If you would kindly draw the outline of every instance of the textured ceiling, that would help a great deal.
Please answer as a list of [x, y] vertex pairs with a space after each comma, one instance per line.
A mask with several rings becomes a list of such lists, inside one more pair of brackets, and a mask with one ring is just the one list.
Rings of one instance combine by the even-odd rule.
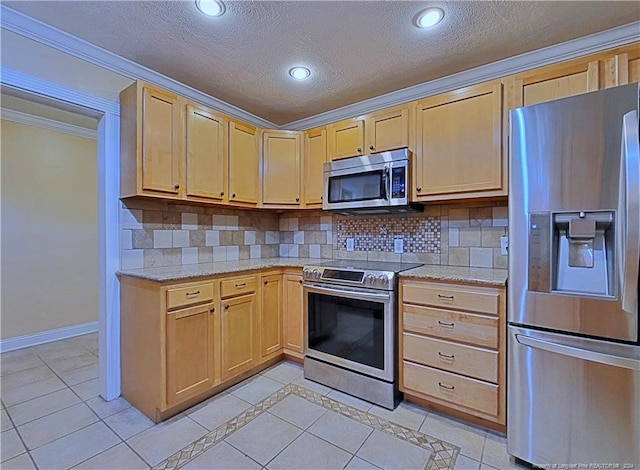
[[[3, 1], [5, 5], [136, 62], [279, 125], [314, 115], [386, 93], [498, 60], [628, 23], [640, 19], [640, 3], [632, 1], [537, 1], [410, 2], [405, 1], [226, 1], [227, 11], [221, 18], [207, 18], [197, 10], [193, 1]], [[412, 25], [415, 16], [427, 6], [440, 5], [445, 11], [444, 21], [431, 30], [419, 30]], [[288, 75], [288, 68], [299, 63], [313, 70], [313, 79], [295, 83]]]

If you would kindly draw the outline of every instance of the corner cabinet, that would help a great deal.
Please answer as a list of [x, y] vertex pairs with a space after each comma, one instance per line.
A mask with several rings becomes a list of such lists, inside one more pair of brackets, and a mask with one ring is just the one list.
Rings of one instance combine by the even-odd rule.
[[423, 202], [481, 197], [505, 196], [507, 192], [506, 152], [503, 152], [503, 109], [502, 84], [499, 80], [419, 100], [417, 104], [416, 116], [417, 126], [416, 167], [414, 174], [415, 200]]
[[323, 184], [324, 170], [323, 165], [328, 161], [327, 156], [327, 127], [321, 127], [305, 131], [304, 136], [304, 156], [302, 168], [303, 172], [302, 184], [304, 203], [305, 207], [310, 208], [321, 208], [323, 196]]
[[121, 137], [120, 141], [121, 163], [121, 197], [126, 197], [139, 195], [152, 197], [179, 198], [183, 197], [183, 126], [184, 118], [183, 103], [177, 95], [141, 82], [137, 82], [120, 93], [121, 121]]
[[403, 279], [400, 284], [401, 303], [399, 321], [400, 390], [410, 399], [414, 397], [432, 404], [479, 418], [500, 428], [506, 424], [506, 293], [504, 287], [496, 287], [452, 284], [409, 279]]
[[302, 136], [301, 132], [269, 130], [262, 133], [262, 206], [275, 208], [280, 207], [299, 207], [301, 202], [301, 172]]

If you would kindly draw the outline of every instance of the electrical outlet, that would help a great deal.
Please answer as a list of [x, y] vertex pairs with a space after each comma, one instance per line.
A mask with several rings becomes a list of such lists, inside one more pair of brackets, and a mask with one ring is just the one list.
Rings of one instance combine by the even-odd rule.
[[507, 236], [503, 236], [501, 237], [500, 238], [500, 244], [501, 252], [500, 250], [501, 255], [508, 255], [508, 238]]
[[354, 243], [354, 238], [347, 238], [346, 241], [346, 250], [349, 251], [354, 251], [355, 248]]
[[401, 238], [395, 238], [394, 241], [394, 253], [403, 253], [403, 239]]

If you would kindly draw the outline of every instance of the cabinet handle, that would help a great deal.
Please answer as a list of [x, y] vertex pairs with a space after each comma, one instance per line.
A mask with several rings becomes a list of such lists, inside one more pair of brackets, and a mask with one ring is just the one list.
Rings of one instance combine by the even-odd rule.
[[301, 279], [297, 281], [301, 284], [303, 283], [303, 280]]
[[323, 196], [320, 196], [320, 200], [322, 201], [323, 200]]
[[453, 323], [438, 321], [438, 324], [445, 327], [452, 328], [454, 327], [454, 323]]
[[360, 153], [362, 153], [362, 149], [361, 148], [357, 148], [357, 152]]
[[232, 193], [232, 198], [235, 198], [236, 197], [236, 193]]
[[212, 313], [216, 312], [215, 311], [215, 307], [211, 307], [209, 311]]
[[268, 281], [266, 280], [262, 283], [265, 285], [269, 284], [268, 283]]
[[454, 296], [453, 295], [449, 296], [445, 295], [437, 294], [438, 296], [438, 298], [445, 300], [452, 301], [454, 300]]
[[229, 305], [227, 304], [225, 304], [224, 307], [225, 310], [228, 310], [229, 309]]
[[368, 148], [373, 151], [374, 149], [375, 151], [375, 147], [372, 145]]
[[439, 387], [443, 388], [444, 389], [449, 391], [453, 391], [455, 388], [455, 386], [448, 386], [440, 382], [438, 382]]
[[240, 284], [235, 284], [236, 289], [237, 288], [241, 288], [246, 286], [246, 283], [238, 283]]
[[420, 187], [418, 187], [416, 188], [417, 192], [419, 192], [423, 189]]
[[175, 184], [174, 187], [177, 191], [180, 187], [180, 185], [179, 184]]
[[296, 202], [300, 202], [298, 201], [301, 199], [297, 198], [295, 200]]
[[451, 360], [455, 358], [455, 355], [452, 355], [444, 354], [440, 352], [438, 352], [438, 356], [442, 357], [443, 358]]
[[224, 192], [220, 192], [220, 196], [224, 196]]
[[195, 296], [200, 294], [200, 293], [199, 289], [198, 291], [190, 292], [188, 292], [184, 295], [189, 296]]

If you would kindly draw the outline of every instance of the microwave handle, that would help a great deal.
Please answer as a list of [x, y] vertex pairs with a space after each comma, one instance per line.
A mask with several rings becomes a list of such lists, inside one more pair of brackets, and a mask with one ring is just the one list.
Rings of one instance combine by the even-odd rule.
[[390, 189], [389, 186], [390, 182], [389, 173], [389, 167], [385, 166], [383, 174], [382, 191], [382, 199], [389, 200]]

